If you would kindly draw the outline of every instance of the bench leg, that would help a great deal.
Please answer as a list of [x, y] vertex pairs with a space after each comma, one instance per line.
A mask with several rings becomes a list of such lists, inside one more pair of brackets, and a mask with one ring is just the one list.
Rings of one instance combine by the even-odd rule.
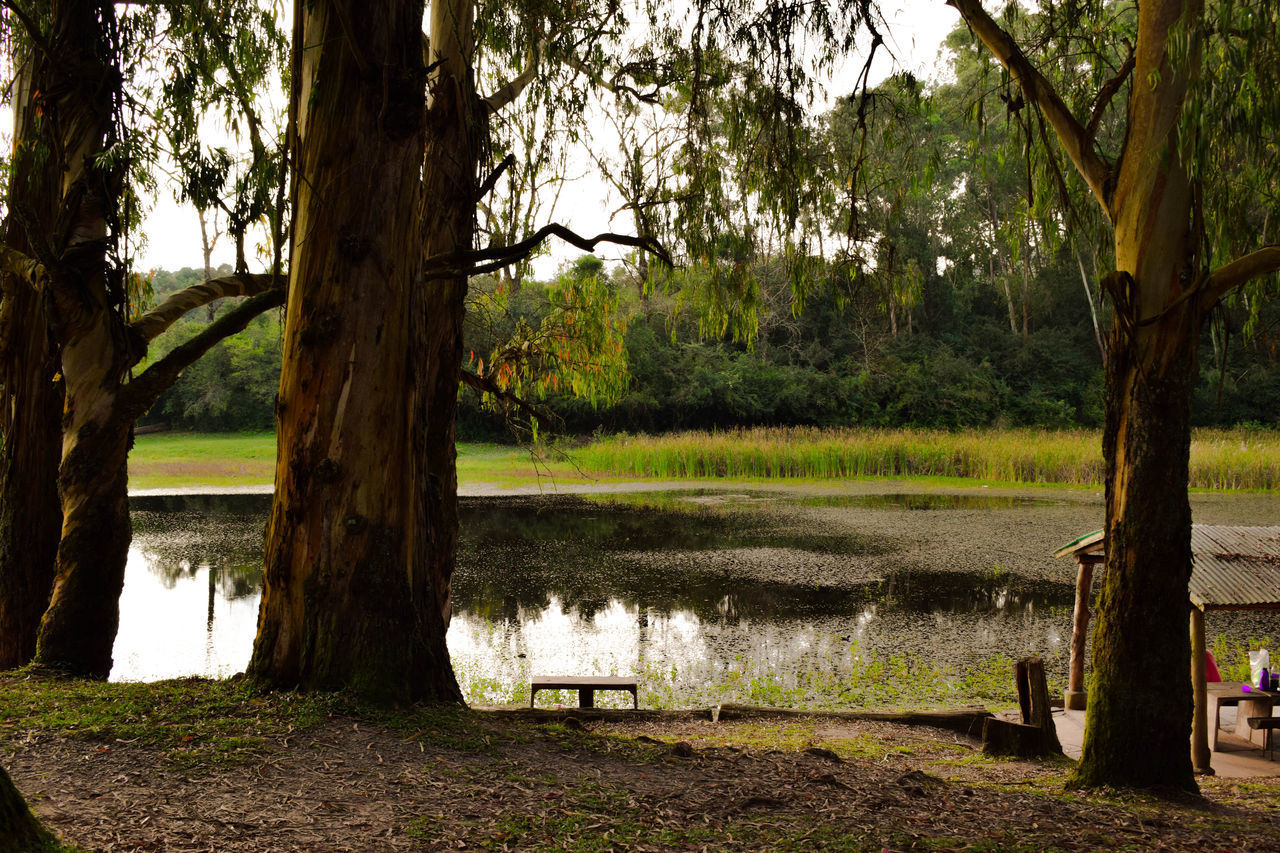
[[590, 688], [579, 689], [579, 708], [594, 708], [594, 689]]

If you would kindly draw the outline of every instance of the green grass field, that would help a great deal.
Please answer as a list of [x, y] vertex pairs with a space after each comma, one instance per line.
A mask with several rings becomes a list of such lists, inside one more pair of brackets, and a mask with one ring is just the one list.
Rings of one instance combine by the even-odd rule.
[[[892, 430], [781, 428], [649, 436], [611, 436], [582, 447], [529, 449], [493, 444], [461, 444], [458, 449], [459, 482], [463, 486], [513, 487], [551, 481], [565, 483], [593, 480], [788, 479], [926, 478], [932, 480], [973, 480], [991, 484], [1048, 484], [1095, 486], [1103, 483], [1099, 433], [1088, 431], [988, 430], [954, 433], [919, 430]], [[237, 434], [164, 433], [139, 436], [130, 458], [131, 489], [270, 485], [274, 472], [275, 442], [271, 433]], [[1191, 487], [1212, 490], [1271, 490], [1280, 488], [1280, 432], [1254, 430], [1198, 430], [1192, 438]]]

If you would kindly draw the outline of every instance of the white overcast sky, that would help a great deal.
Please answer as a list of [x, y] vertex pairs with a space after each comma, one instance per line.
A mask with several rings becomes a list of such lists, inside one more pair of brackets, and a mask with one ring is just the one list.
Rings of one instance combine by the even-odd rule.
[[[886, 0], [883, 9], [888, 25], [885, 35], [887, 46], [897, 60], [896, 68], [909, 70], [924, 78], [933, 76], [932, 69], [941, 40], [959, 23], [959, 14], [941, 0]], [[148, 243], [138, 258], [140, 268], [177, 270], [183, 267], [198, 268], [202, 262], [199, 224], [194, 208], [176, 203], [162, 180], [158, 197], [142, 226]], [[580, 186], [562, 193], [559, 206], [553, 213], [556, 220], [585, 235], [607, 230], [630, 231], [630, 220], [599, 227], [617, 205], [602, 182], [583, 179]], [[551, 276], [559, 265], [579, 255], [579, 250], [560, 244], [552, 247], [552, 254], [535, 264], [535, 275], [543, 278]], [[853, 90], [863, 59], [854, 55], [836, 75], [828, 90], [835, 94], [846, 94]], [[894, 71], [895, 66], [885, 51], [880, 51], [873, 69], [872, 81], [876, 82]], [[234, 248], [224, 236], [215, 249], [213, 265], [234, 262]], [[258, 268], [249, 245], [250, 268]], [[608, 261], [610, 253], [603, 249], [600, 256]]]

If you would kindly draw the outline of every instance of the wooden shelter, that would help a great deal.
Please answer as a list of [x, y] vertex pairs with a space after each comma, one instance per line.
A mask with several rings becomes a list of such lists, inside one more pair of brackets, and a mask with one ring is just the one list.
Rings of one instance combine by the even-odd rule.
[[[1192, 554], [1192, 573], [1189, 585], [1192, 674], [1195, 702], [1192, 737], [1192, 759], [1196, 772], [1211, 773], [1207, 722], [1208, 702], [1205, 672], [1205, 612], [1209, 610], [1280, 610], [1280, 527], [1248, 527], [1193, 524], [1191, 540]], [[1078, 567], [1068, 686], [1064, 699], [1067, 708], [1084, 709], [1086, 699], [1084, 672], [1085, 646], [1090, 619], [1089, 604], [1094, 567], [1104, 562], [1104, 531], [1099, 530], [1076, 539], [1055, 552], [1055, 556], [1073, 555], [1077, 560]]]

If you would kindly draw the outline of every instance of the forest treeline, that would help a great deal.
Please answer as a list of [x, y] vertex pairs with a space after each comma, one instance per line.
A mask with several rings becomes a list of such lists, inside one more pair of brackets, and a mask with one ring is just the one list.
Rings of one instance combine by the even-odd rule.
[[[1038, 274], [1026, 333], [1011, 330], [1001, 292], [980, 279], [927, 275], [908, 330], [903, 323], [896, 334], [868, 291], [839, 306], [834, 291], [817, 292], [796, 315], [788, 276], [778, 263], [755, 270], [762, 291], [758, 333], [753, 343], [700, 335], [697, 312], [660, 293], [643, 294], [630, 271], [621, 265], [608, 273], [588, 255], [549, 282], [528, 281], [506, 297], [504, 308], [468, 325], [467, 352], [489, 354], [521, 323], [537, 329], [556, 306], [552, 295], [577, 279], [595, 276], [625, 316], [625, 385], [614, 401], [599, 403], [553, 390], [537, 405], [555, 416], [553, 428], [572, 434], [767, 425], [972, 427], [986, 426], [1098, 427], [1102, 418], [1102, 363], [1075, 260], [1065, 250]], [[196, 431], [272, 430], [280, 366], [280, 313], [269, 311], [186, 370], [143, 421]], [[1193, 416], [1196, 425], [1280, 425], [1280, 305], [1265, 304], [1248, 338], [1241, 331], [1250, 318], [1244, 307], [1225, 312], [1220, 326], [1205, 328]], [[460, 438], [499, 440], [510, 435], [502, 417], [483, 407], [474, 391], [463, 387], [459, 421]], [[155, 343], [154, 358], [202, 331], [219, 310], [185, 318]], [[203, 279], [203, 270], [157, 271], [151, 280], [156, 299]], [[472, 283], [477, 295], [492, 294], [499, 282], [488, 277]]]
[[[674, 270], [639, 252], [609, 269], [590, 254], [566, 265], [548, 281], [534, 280], [525, 261], [471, 278], [468, 288], [458, 438], [503, 439], [536, 409], [543, 430], [573, 434], [784, 425], [961, 428], [1002, 426], [1101, 427], [1103, 419], [1104, 356], [1115, 300], [1101, 282], [1113, 262], [1106, 223], [1081, 182], [1049, 180], [1056, 192], [1033, 191], [1032, 175], [1048, 180], [1055, 167], [1028, 142], [1035, 131], [997, 63], [963, 25], [949, 35], [929, 83], [905, 73], [891, 76], [863, 97], [840, 98], [795, 139], [794, 180], [775, 199], [727, 137], [716, 146], [722, 193], [731, 185], [753, 186], [774, 204], [802, 200], [811, 243], [749, 241], [728, 227], [703, 239]], [[1280, 306], [1246, 289], [1219, 304], [1201, 330], [1192, 422], [1195, 426], [1280, 425]], [[279, 375], [281, 315], [258, 316], [244, 333], [220, 344], [160, 398], [146, 419], [190, 430], [271, 430]], [[644, 122], [630, 113], [614, 118], [624, 163], [599, 166], [635, 216], [636, 231], [677, 245], [677, 228], [657, 214], [665, 196], [641, 194], [634, 172], [664, 174], [675, 167], [629, 138], [662, 138], [680, 124], [678, 98]], [[187, 317], [151, 346], [152, 360], [205, 329], [219, 312], [217, 303]], [[150, 283], [156, 300], [202, 279], [203, 271], [155, 272]], [[712, 102], [721, 135], [743, 106], [728, 95]], [[1119, 136], [1118, 116], [1098, 119], [1099, 138]], [[1014, 13], [1009, 26], [1031, 28], [1035, 19]], [[841, 187], [865, 187], [855, 204]]]

